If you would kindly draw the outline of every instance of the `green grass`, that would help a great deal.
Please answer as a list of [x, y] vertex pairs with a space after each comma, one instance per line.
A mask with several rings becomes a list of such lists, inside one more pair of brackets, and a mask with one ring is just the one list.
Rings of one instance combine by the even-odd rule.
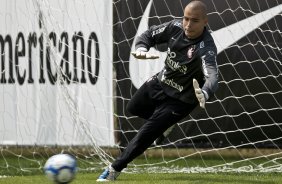
[[[235, 174], [147, 174], [141, 173], [143, 174], [123, 174], [113, 183], [117, 184], [121, 183], [126, 184], [184, 184], [227, 184], [225, 183], [232, 184], [277, 184], [282, 183], [282, 175], [273, 173], [269, 174], [257, 174], [253, 173]], [[43, 175], [35, 175], [33, 176], [20, 176], [5, 178], [0, 178], [0, 183], [3, 184], [51, 184]], [[85, 184], [98, 183], [95, 181], [99, 174], [100, 173], [78, 173], [75, 180], [71, 184]]]
[[[122, 173], [115, 183], [132, 184], [184, 184], [227, 184], [277, 184], [282, 183], [282, 173], [181, 173], [165, 174], [149, 173], [151, 172], [141, 167], [140, 173], [136, 174]], [[26, 157], [15, 155], [11, 156], [7, 156], [0, 158], [0, 179], [0, 184], [51, 184], [44, 175], [42, 169], [42, 168], [47, 158], [41, 157]], [[162, 165], [157, 165], [163, 167], [170, 167], [174, 166], [183, 167], [203, 167], [227, 163], [237, 160], [237, 158], [231, 157], [222, 159], [218, 157], [199, 157], [183, 158], [171, 163], [168, 162], [174, 158], [166, 158], [167, 160], [163, 158], [149, 158], [145, 159], [141, 157], [133, 161], [134, 164], [156, 164], [164, 161], [167, 162]], [[72, 184], [87, 184], [96, 183], [96, 179], [102, 171], [100, 167], [102, 166], [97, 167], [97, 163], [95, 163], [95, 158], [91, 157], [86, 159], [80, 158], [78, 161], [79, 170]], [[269, 160], [265, 158], [263, 159], [254, 160], [245, 162], [241, 165], [248, 164], [256, 166], [261, 163], [265, 163]], [[91, 171], [87, 170], [87, 168], [94, 168], [99, 170]], [[1, 177], [1, 176], [9, 176], [7, 177]], [[276, 162], [280, 161], [281, 160], [276, 160]]]

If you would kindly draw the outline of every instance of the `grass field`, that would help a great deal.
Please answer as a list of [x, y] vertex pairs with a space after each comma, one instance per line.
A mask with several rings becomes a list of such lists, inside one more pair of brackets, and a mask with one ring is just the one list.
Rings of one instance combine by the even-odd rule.
[[[218, 173], [151, 173], [151, 171], [146, 168], [145, 169], [141, 167], [140, 172], [136, 173], [122, 173], [118, 179], [118, 180], [113, 183], [134, 184], [185, 184], [227, 184], [277, 184], [282, 183], [282, 176], [281, 172], [277, 173], [274, 172], [270, 173], [252, 173], [248, 172]], [[43, 172], [42, 168], [47, 158], [35, 156], [29, 157], [16, 155], [10, 156], [2, 156], [2, 159], [0, 156], [0, 184], [50, 184]], [[218, 157], [205, 157], [193, 157], [185, 159], [181, 159], [175, 162], [156, 166], [167, 167], [176, 166], [181, 168], [198, 167], [203, 167], [221, 164], [225, 162], [229, 163], [239, 158], [231, 157], [223, 159]], [[89, 159], [78, 159], [78, 165], [79, 169], [75, 179], [71, 184], [86, 184], [97, 183], [96, 180], [99, 175], [103, 170], [95, 168], [95, 163], [93, 164], [93, 158]], [[164, 159], [159, 157], [155, 158], [147, 158], [141, 157], [133, 161], [134, 164], [151, 164], [160, 163]], [[266, 157], [263, 159], [247, 161], [255, 166], [269, 161]], [[282, 163], [277, 162], [281, 160], [275, 160], [276, 164], [281, 165]], [[93, 170], [86, 169], [88, 168], [94, 168]]]
[[[269, 174], [246, 173], [242, 174], [239, 173], [235, 174], [173, 174], [154, 174], [144, 173], [142, 174], [123, 174], [113, 183], [136, 184], [197, 184], [227, 184], [225, 183], [232, 184], [277, 184], [282, 183], [282, 175], [273, 173]], [[51, 183], [42, 175], [35, 175], [33, 176], [20, 176], [4, 178], [0, 178], [0, 183], [3, 184], [46, 184]], [[96, 179], [99, 173], [78, 173], [75, 180], [71, 184], [86, 184], [97, 183]]]

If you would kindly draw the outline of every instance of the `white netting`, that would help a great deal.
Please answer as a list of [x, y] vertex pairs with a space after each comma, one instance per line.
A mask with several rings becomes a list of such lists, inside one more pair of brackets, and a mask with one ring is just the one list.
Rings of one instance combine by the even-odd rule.
[[[125, 110], [126, 104], [143, 81], [160, 70], [166, 55], [165, 46], [161, 45], [151, 51], [160, 54], [160, 60], [153, 62], [137, 62], [129, 55], [134, 49], [135, 36], [146, 30], [150, 25], [157, 24], [182, 16], [183, 9], [189, 1], [185, 0], [174, 1], [170, 0], [139, 0], [135, 1], [115, 0], [71, 0], [57, 1], [53, 0], [15, 1], [3, 0], [1, 4], [0, 19], [2, 23], [0, 30], [1, 51], [0, 108], [0, 146], [1, 150], [0, 167], [0, 175], [18, 174], [42, 170], [42, 163], [46, 157], [58, 152], [70, 152], [78, 157], [82, 170], [95, 170], [105, 166], [117, 155], [118, 150], [112, 148], [117, 144], [122, 150], [136, 133], [142, 124], [141, 120], [128, 114]], [[151, 146], [145, 154], [145, 159], [134, 161], [126, 171], [139, 172], [143, 169], [149, 172], [281, 172], [281, 136], [282, 72], [281, 55], [282, 41], [281, 33], [282, 27], [282, 0], [251, 1], [247, 0], [228, 1], [206, 0], [208, 6], [209, 26], [218, 48], [218, 63], [220, 75], [219, 89], [214, 98], [207, 103], [206, 110], [196, 109], [188, 118], [181, 122], [161, 146]]]
[[[245, 0], [235, 1], [214, 1], [204, 1], [208, 8], [209, 27], [215, 40], [218, 50], [218, 63], [220, 76], [219, 89], [214, 98], [207, 103], [207, 107], [205, 111], [198, 108], [185, 120], [179, 123], [177, 127], [162, 145], [149, 148], [146, 154], [148, 163], [143, 164], [158, 172], [230, 172], [234, 171], [245, 172], [262, 171], [260, 172], [281, 171], [280, 159], [281, 145], [281, 116], [280, 118], [282, 99], [281, 53], [282, 41], [281, 33], [282, 27], [281, 23], [282, 1], [249, 1]], [[124, 97], [121, 101], [126, 104], [138, 87], [152, 75], [160, 70], [166, 55], [164, 46], [157, 47], [161, 52], [151, 48], [151, 52], [156, 52], [161, 56], [158, 61], [141, 62], [127, 55], [129, 51], [133, 51], [135, 38], [153, 24], [159, 24], [182, 16], [182, 10], [189, 1], [139, 1], [134, 3], [130, 1], [116, 1], [114, 6], [117, 10], [114, 25], [121, 32], [114, 39], [118, 55], [114, 60], [119, 70], [124, 72], [123, 76], [118, 76], [118, 84], [128, 86], [125, 90], [120, 89], [118, 94]], [[122, 142], [120, 146], [124, 148], [142, 124], [142, 120], [131, 116], [123, 109], [119, 111], [119, 116]], [[185, 165], [184, 169], [176, 167], [154, 168], [163, 164], [173, 164], [177, 165], [178, 161]], [[153, 155], [158, 155], [160, 159], [158, 163], [151, 163], [149, 158]], [[201, 166], [194, 167], [193, 160], [200, 156]], [[212, 163], [209, 158], [212, 154], [217, 162]], [[172, 154], [178, 155], [177, 159], [168, 157]], [[133, 166], [144, 166], [136, 162]]]
[[112, 20], [111, 1], [35, 1], [24, 2], [6, 1], [2, 2], [0, 20], [6, 25], [0, 28], [1, 40], [1, 121], [0, 127], [1, 163], [1, 174], [17, 174], [35, 172], [41, 172], [45, 159], [54, 154], [61, 152], [68, 152], [75, 155], [78, 159], [82, 158], [82, 164], [87, 163], [82, 169], [94, 168], [99, 169], [102, 163], [109, 163], [110, 156], [100, 147], [114, 145], [113, 122], [113, 110], [112, 49]]

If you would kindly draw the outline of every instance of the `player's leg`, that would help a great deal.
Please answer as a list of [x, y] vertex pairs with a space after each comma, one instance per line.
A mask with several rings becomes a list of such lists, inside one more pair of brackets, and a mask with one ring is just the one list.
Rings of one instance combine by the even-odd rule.
[[163, 132], [164, 133], [160, 135], [154, 142], [155, 145], [161, 145], [164, 141], [170, 134], [175, 128], [176, 126], [176, 124], [173, 125], [167, 129], [167, 130]]
[[165, 99], [163, 104], [157, 107], [154, 113], [146, 122], [140, 129], [137, 134], [130, 142], [127, 147], [121, 155], [113, 162], [112, 167], [117, 171], [122, 171], [122, 169], [126, 168], [128, 163], [144, 152], [154, 141], [157, 138], [166, 130], [173, 125], [188, 115], [196, 106], [196, 104], [192, 105], [185, 104], [182, 102], [169, 98]]
[[[156, 107], [156, 101], [163, 97], [164, 95], [161, 87], [156, 76], [153, 76], [139, 88], [127, 105], [127, 111], [134, 115], [135, 115], [144, 119], [148, 119], [153, 113]], [[162, 134], [155, 140], [155, 145], [160, 145], [174, 129], [176, 125], [175, 124], [170, 127]]]
[[152, 114], [155, 108], [155, 105], [149, 97], [147, 88], [148, 88], [146, 83], [144, 83], [137, 91], [133, 96], [126, 106], [127, 112], [131, 113], [132, 115], [137, 116], [144, 119], [148, 119]]
[[[143, 84], [137, 91], [127, 105], [127, 111], [134, 115], [138, 116], [144, 119], [147, 119], [152, 116], [153, 112], [155, 111], [156, 105], [156, 99], [154, 98], [158, 98], [158, 94], [162, 93], [162, 90], [159, 85], [156, 77], [153, 76], [153, 77]], [[112, 165], [109, 165], [99, 177], [97, 180], [98, 182], [105, 181], [114, 180], [119, 176], [120, 172], [112, 167]]]
[[160, 93], [159, 91], [161, 90], [160, 86], [156, 83], [158, 83], [158, 79], [154, 76], [151, 78], [142, 85], [135, 93], [131, 99], [128, 103], [126, 109], [127, 107], [127, 111], [134, 115], [144, 119], [147, 119], [152, 116], [153, 113], [156, 107], [155, 98], [154, 100], [155, 94]]
[[115, 179], [119, 176], [120, 172], [117, 171], [110, 165], [109, 165], [98, 178], [96, 181], [99, 182], [112, 181], [117, 180]]
[[136, 135], [129, 143], [126, 148], [122, 153], [100, 176], [96, 181], [104, 181], [115, 180], [119, 175], [122, 170], [127, 167], [127, 164], [140, 155], [152, 144], [157, 137], [158, 137], [166, 130], [174, 124], [185, 117], [194, 109], [196, 105], [189, 105], [179, 101], [169, 98], [168, 99], [164, 99], [162, 104], [156, 108], [154, 113], [146, 122], [140, 129]]

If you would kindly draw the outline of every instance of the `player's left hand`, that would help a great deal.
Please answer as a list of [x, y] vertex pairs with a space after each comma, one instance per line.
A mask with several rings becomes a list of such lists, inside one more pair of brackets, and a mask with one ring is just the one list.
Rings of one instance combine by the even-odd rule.
[[201, 109], [202, 108], [205, 108], [205, 102], [206, 102], [204, 94], [202, 91], [202, 90], [199, 86], [199, 84], [197, 80], [195, 79], [193, 79], [193, 85], [196, 96], [200, 104]]
[[135, 52], [130, 53], [137, 59], [157, 59], [160, 57], [157, 55], [149, 53], [147, 49], [142, 47], [138, 48]]

